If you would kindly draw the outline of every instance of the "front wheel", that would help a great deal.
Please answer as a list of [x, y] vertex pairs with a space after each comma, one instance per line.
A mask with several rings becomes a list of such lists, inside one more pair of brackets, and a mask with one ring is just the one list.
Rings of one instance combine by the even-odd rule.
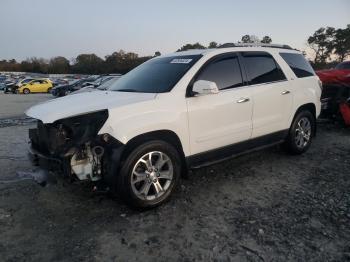
[[176, 187], [181, 173], [181, 160], [178, 151], [171, 145], [163, 141], [151, 141], [143, 144], [131, 151], [123, 164], [118, 177], [117, 187], [123, 198], [126, 202], [137, 208], [153, 208], [167, 201]]
[[287, 151], [293, 154], [301, 154], [308, 150], [311, 144], [315, 131], [315, 123], [316, 121], [314, 115], [309, 111], [300, 111], [294, 119], [290, 129], [289, 134], [285, 143]]
[[23, 89], [23, 94], [29, 94], [30, 92], [30, 90], [26, 88]]

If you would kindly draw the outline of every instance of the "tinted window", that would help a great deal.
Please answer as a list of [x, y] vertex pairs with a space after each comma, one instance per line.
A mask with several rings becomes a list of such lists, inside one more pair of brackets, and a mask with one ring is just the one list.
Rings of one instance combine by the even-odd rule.
[[345, 70], [343, 69], [348, 70], [350, 69], [350, 62], [344, 62], [339, 64], [334, 68], [341, 70]]
[[290, 67], [298, 78], [313, 76], [315, 75], [315, 73], [311, 66], [301, 54], [285, 53], [280, 53], [280, 54]]
[[273, 82], [277, 81], [286, 80], [286, 78], [282, 71], [271, 55], [267, 53], [263, 52], [246, 52], [242, 54], [244, 58], [246, 68], [249, 80], [250, 85], [259, 84]]
[[190, 55], [188, 56], [182, 56], [164, 57], [154, 58], [142, 64], [123, 76], [108, 89], [112, 91], [131, 92], [156, 93], [169, 92], [180, 79], [194, 64], [202, 55]]
[[232, 88], [242, 86], [243, 82], [240, 68], [238, 58], [231, 56], [232, 57], [219, 58], [211, 62], [201, 71], [196, 80], [205, 80], [215, 82], [220, 90]]

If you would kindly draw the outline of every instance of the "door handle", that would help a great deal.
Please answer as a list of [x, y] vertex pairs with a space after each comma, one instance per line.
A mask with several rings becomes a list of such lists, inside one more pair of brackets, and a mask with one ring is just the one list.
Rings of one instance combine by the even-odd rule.
[[241, 99], [237, 100], [237, 103], [244, 103], [250, 101], [250, 99], [248, 98], [239, 98]]
[[288, 90], [286, 90], [282, 92], [281, 95], [285, 95], [290, 93], [290, 91]]

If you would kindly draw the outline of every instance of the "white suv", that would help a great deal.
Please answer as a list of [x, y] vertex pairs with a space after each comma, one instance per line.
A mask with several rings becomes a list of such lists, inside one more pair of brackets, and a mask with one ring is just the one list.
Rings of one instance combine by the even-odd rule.
[[38, 119], [38, 127], [29, 131], [31, 143], [31, 154], [36, 163], [50, 169], [61, 169], [66, 176], [83, 180], [91, 180], [99, 187], [103, 186], [113, 192], [119, 193], [129, 203], [137, 207], [147, 208], [156, 206], [167, 200], [172, 193], [181, 175], [189, 168], [196, 168], [223, 160], [242, 153], [282, 143], [293, 155], [305, 152], [309, 147], [316, 130], [316, 120], [320, 112], [321, 85], [313, 70], [301, 53], [286, 46], [240, 46], [231, 44], [221, 48], [180, 52], [151, 59], [120, 78], [109, 90], [84, 93], [56, 99], [34, 106], [25, 113], [29, 116]]

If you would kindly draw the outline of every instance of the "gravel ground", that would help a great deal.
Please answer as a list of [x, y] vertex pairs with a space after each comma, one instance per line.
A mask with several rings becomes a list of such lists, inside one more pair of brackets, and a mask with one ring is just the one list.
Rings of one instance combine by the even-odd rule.
[[[192, 172], [188, 179], [182, 181], [177, 191], [170, 202], [154, 210], [139, 213], [130, 209], [119, 200], [103, 195], [92, 194], [90, 184], [72, 184], [59, 178], [56, 182], [43, 187], [31, 180], [18, 178], [16, 172], [34, 170], [26, 156], [27, 131], [33, 124], [18, 116], [16, 121], [0, 119], [0, 215], [0, 261], [217, 261], [350, 261], [350, 130], [327, 123], [320, 124], [317, 137], [309, 151], [302, 156], [289, 156], [278, 147], [251, 154]], [[15, 115], [0, 102], [0, 111], [3, 116], [6, 112], [8, 117]], [[23, 96], [16, 96], [20, 99], [28, 99]]]

